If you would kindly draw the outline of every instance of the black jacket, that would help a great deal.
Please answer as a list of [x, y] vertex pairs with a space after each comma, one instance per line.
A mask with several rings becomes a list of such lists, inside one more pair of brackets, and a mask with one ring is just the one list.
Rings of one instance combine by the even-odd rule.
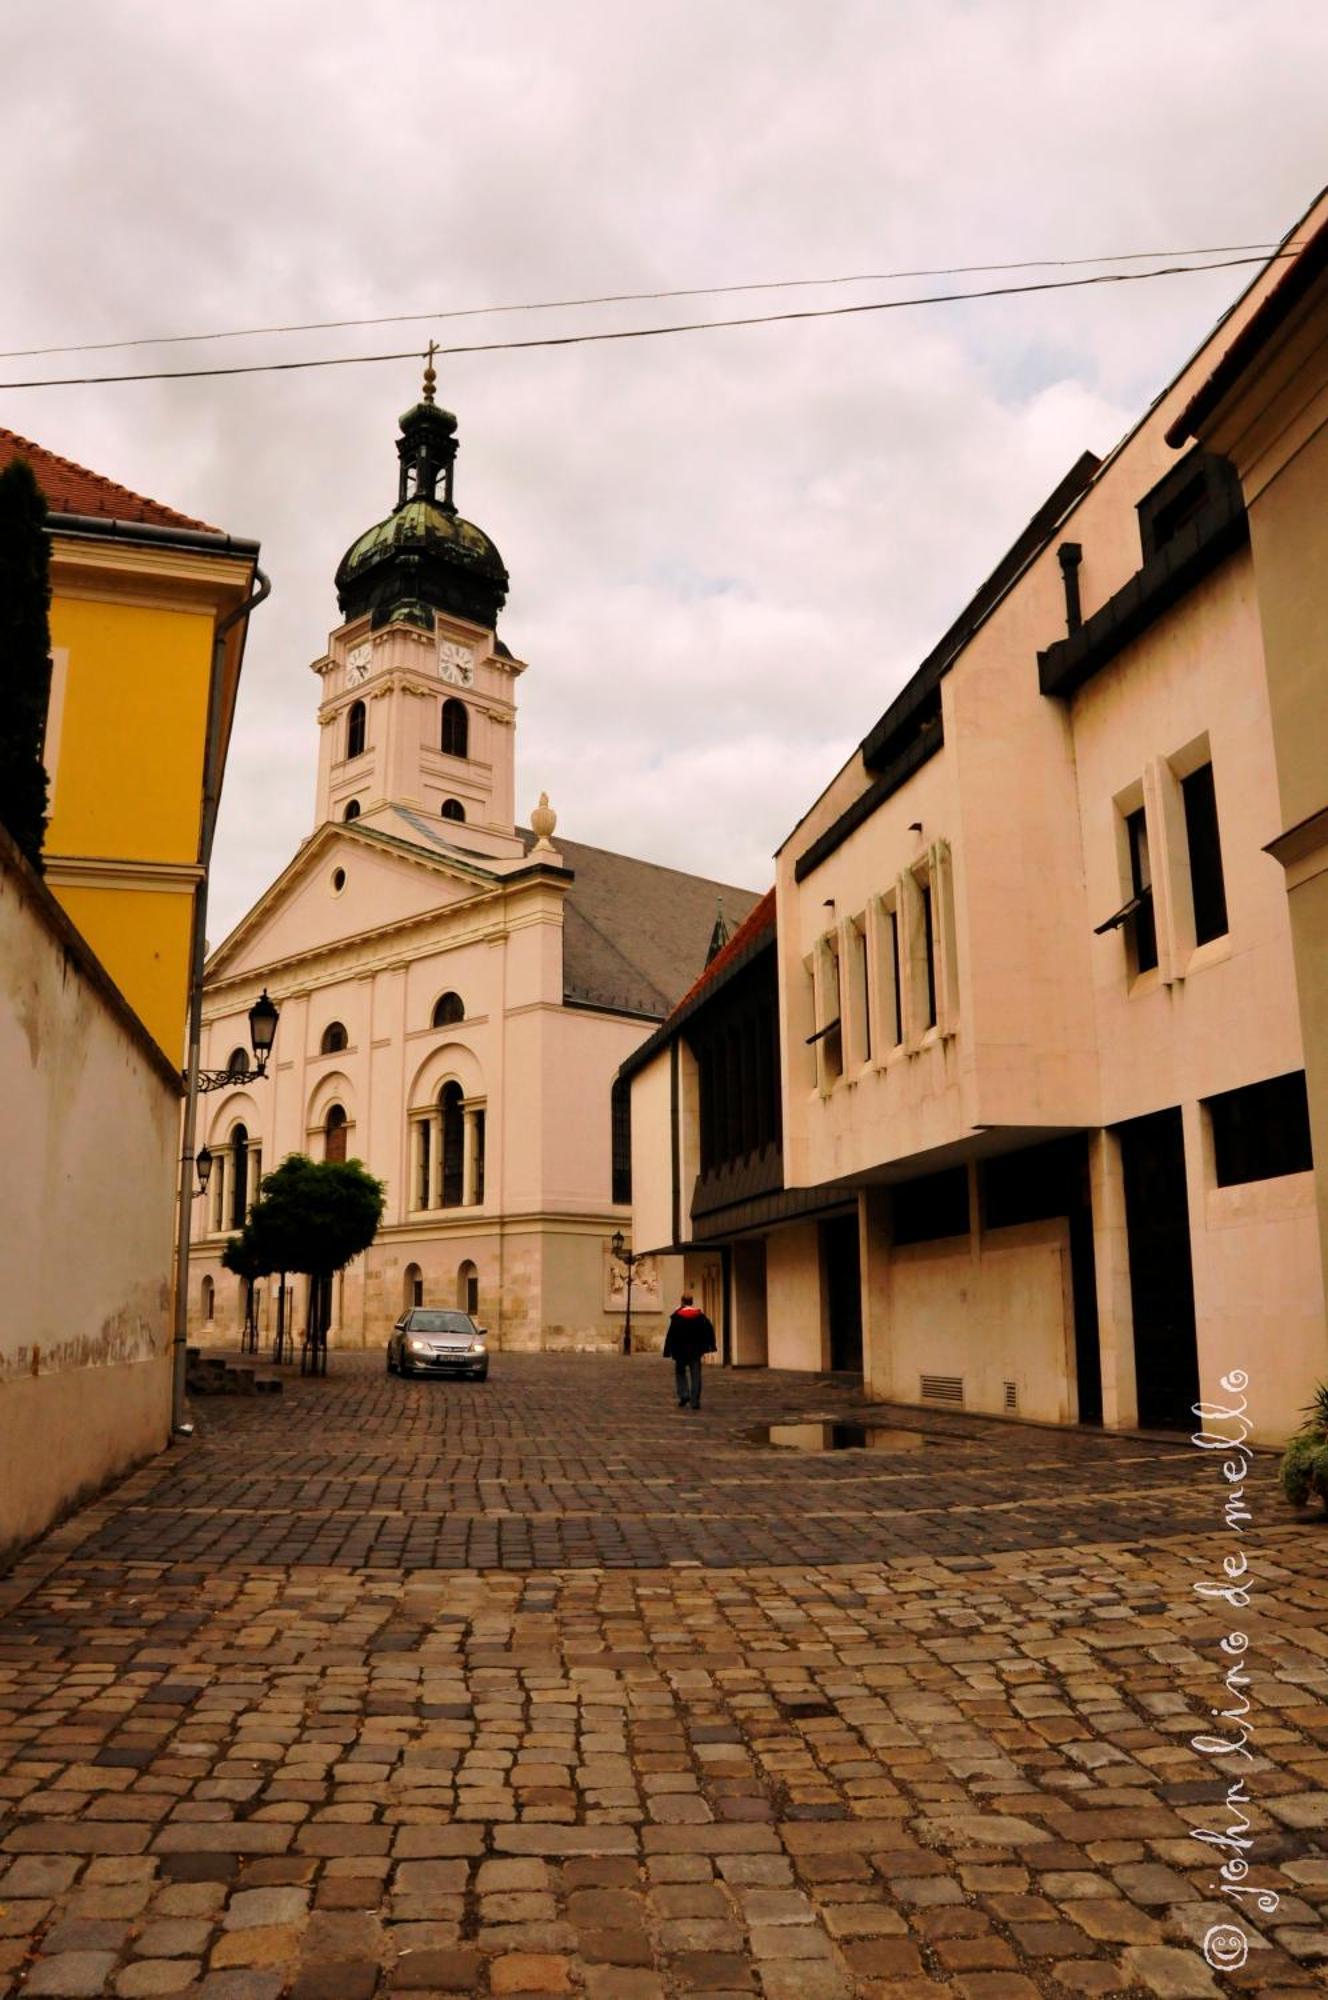
[[678, 1361], [689, 1362], [717, 1350], [716, 1331], [707, 1315], [695, 1307], [680, 1307], [671, 1315], [663, 1349], [664, 1356]]

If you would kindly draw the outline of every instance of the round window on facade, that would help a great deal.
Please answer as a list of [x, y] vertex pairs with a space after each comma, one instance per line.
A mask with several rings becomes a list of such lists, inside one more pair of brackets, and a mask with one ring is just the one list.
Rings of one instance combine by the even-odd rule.
[[333, 871], [331, 878], [331, 886], [334, 894], [339, 894], [343, 891], [346, 881], [346, 872], [343, 868], [339, 867]]

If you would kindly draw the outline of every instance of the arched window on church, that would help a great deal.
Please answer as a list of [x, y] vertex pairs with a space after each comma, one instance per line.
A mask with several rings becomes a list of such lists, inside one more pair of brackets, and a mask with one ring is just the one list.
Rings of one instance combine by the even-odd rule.
[[441, 749], [443, 753], [464, 759], [468, 757], [469, 719], [466, 704], [455, 698], [448, 698], [442, 705]]
[[339, 1021], [334, 1021], [329, 1023], [323, 1032], [320, 1043], [320, 1054], [326, 1054], [342, 1051], [348, 1047], [348, 1035], [344, 1024]]
[[229, 1076], [236, 1078], [241, 1078], [247, 1075], [249, 1064], [249, 1056], [243, 1048], [237, 1047], [232, 1051], [228, 1060], [227, 1069]]
[[363, 701], [357, 700], [347, 712], [346, 744], [346, 759], [353, 759], [363, 754], [366, 743], [366, 709]]
[[433, 1010], [431, 1025], [436, 1028], [461, 1022], [464, 1018], [464, 1004], [460, 995], [453, 991], [447, 991], [439, 998]]
[[360, 817], [361, 809], [358, 799], [351, 799], [344, 809], [343, 818], [345, 822], [352, 822]]
[[454, 798], [448, 798], [441, 807], [441, 817], [454, 821], [464, 822], [466, 817], [464, 805], [458, 800]]
[[442, 1207], [460, 1207], [464, 1198], [464, 1171], [465, 1121], [462, 1090], [459, 1083], [452, 1081], [444, 1085], [440, 1095], [442, 1138], [441, 1185]]
[[347, 1115], [341, 1104], [333, 1104], [327, 1112], [324, 1127], [324, 1161], [329, 1162], [345, 1162], [347, 1155]]
[[228, 1227], [238, 1231], [244, 1228], [247, 1213], [249, 1148], [247, 1128], [238, 1122], [231, 1133], [231, 1171]]
[[215, 1289], [214, 1280], [208, 1275], [202, 1279], [201, 1296], [201, 1306], [203, 1322], [210, 1325], [214, 1321], [215, 1303]]

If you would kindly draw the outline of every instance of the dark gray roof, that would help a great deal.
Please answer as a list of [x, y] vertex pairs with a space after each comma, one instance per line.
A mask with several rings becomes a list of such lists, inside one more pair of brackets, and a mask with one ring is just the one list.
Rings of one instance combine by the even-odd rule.
[[667, 1014], [703, 970], [719, 904], [731, 922], [740, 923], [760, 899], [759, 893], [559, 838], [555, 846], [575, 878], [566, 898], [564, 921], [564, 997], [568, 1002], [604, 1006], [660, 1020]]
[[[574, 878], [563, 906], [564, 999], [570, 1004], [597, 1007], [657, 1020], [663, 1019], [703, 971], [719, 906], [730, 923], [739, 925], [760, 900], [759, 893], [641, 860], [558, 838], [555, 849]], [[484, 871], [487, 859], [442, 836], [438, 823], [403, 806], [393, 809], [416, 837], [414, 843]], [[527, 829], [517, 830], [529, 850], [536, 836]], [[489, 864], [496, 882], [502, 875]]]

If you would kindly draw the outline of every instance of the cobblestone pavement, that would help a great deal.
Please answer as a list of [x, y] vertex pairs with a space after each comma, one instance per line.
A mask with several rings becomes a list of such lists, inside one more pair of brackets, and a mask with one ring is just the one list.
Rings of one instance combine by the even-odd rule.
[[[913, 1412], [874, 1413], [886, 1448], [810, 1455], [751, 1443], [748, 1432], [779, 1420], [862, 1419], [861, 1402], [839, 1381], [710, 1373], [701, 1415], [676, 1413], [658, 1360], [499, 1356], [486, 1387], [386, 1381], [376, 1358], [333, 1356], [334, 1375], [272, 1399], [202, 1405], [201, 1434], [56, 1531], [0, 1587], [0, 1996], [194, 1993], [208, 2000], [424, 2000], [438, 1994], [798, 2000], [1031, 2000], [1037, 1995], [1321, 1994], [1328, 1965], [1328, 1593], [1323, 1525], [1285, 1514], [1262, 1462], [1250, 1492], [1254, 1605], [1241, 1612], [1209, 1594], [1232, 1547], [1215, 1456], [1159, 1441], [1094, 1437]], [[1217, 1893], [1222, 1855], [1192, 1837], [1232, 1826], [1224, 1791], [1239, 1774], [1253, 1796], [1251, 1875], [1281, 1900], [1262, 1914]], [[1253, 1763], [1193, 1748], [1227, 1698], [1221, 1643], [1238, 1624], [1251, 1638]], [[1251, 1944], [1246, 1964], [1214, 1975], [1196, 1946], [1216, 1926], [1236, 1923]]]

